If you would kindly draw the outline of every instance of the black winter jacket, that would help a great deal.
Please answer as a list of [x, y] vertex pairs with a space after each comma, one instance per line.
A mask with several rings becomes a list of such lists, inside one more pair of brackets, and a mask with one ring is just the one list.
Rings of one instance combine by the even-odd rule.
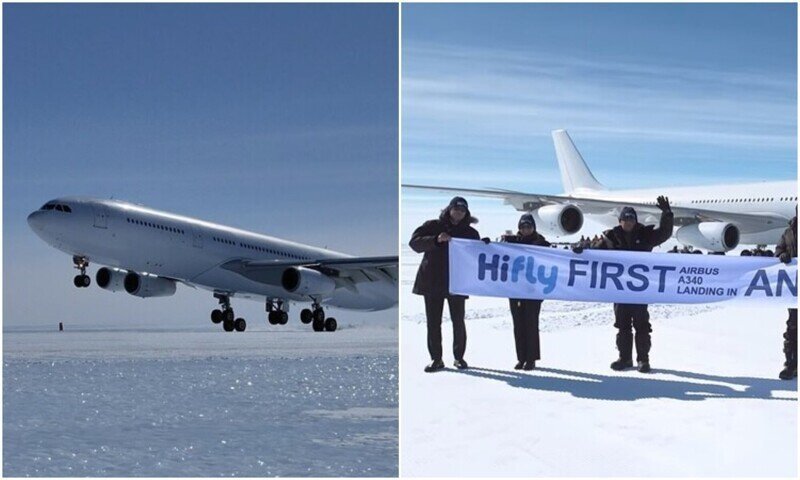
[[789, 253], [792, 258], [797, 258], [797, 218], [795, 215], [790, 222], [789, 226], [782, 235], [780, 241], [776, 247], [774, 252], [776, 257], [780, 257], [783, 252]]
[[604, 249], [638, 251], [652, 251], [652, 249], [669, 239], [672, 235], [673, 223], [673, 212], [667, 212], [661, 214], [660, 222], [658, 228], [652, 225], [646, 226], [637, 222], [634, 228], [629, 234], [625, 233], [621, 226], [617, 226], [604, 232], [601, 238], [591, 244], [591, 248], [598, 249]]
[[523, 236], [519, 231], [516, 235], [505, 235], [501, 237], [501, 242], [531, 245], [548, 247], [552, 244], [545, 239], [545, 237], [536, 232], [531, 235], [527, 236]]
[[469, 224], [477, 222], [469, 213], [458, 225], [453, 225], [449, 218], [449, 211], [445, 209], [439, 219], [427, 221], [413, 232], [409, 245], [416, 253], [425, 253], [417, 273], [412, 293], [425, 296], [444, 297], [449, 296], [449, 256], [448, 243], [440, 243], [436, 240], [440, 233], [445, 232], [455, 238], [480, 239], [479, 233]]

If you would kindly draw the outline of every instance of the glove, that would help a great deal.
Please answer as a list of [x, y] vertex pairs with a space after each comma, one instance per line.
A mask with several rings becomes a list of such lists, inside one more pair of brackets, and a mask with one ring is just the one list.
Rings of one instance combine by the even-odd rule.
[[481, 241], [485, 243], [485, 244], [489, 244], [491, 241], [489, 237], [485, 237], [481, 238]]
[[780, 261], [786, 264], [787, 264], [791, 263], [792, 259], [792, 258], [788, 252], [782, 252], [779, 257]]
[[657, 199], [657, 205], [660, 210], [665, 213], [670, 212], [671, 212], [671, 208], [670, 207], [668, 198], [663, 196], [659, 196]]
[[572, 247], [572, 251], [577, 254], [578, 254], [582, 253], [584, 249], [583, 246], [579, 245], [576, 245]]

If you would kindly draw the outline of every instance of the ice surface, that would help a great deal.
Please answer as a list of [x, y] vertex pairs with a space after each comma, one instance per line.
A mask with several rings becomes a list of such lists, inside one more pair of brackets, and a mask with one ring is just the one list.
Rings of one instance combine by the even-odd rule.
[[650, 306], [653, 328], [652, 373], [614, 372], [607, 367], [616, 356], [611, 304], [545, 301], [541, 316], [542, 359], [533, 373], [512, 370], [516, 360], [507, 300], [472, 296], [467, 302], [468, 360], [472, 368], [466, 371], [453, 370], [451, 348], [452, 330], [448, 320], [443, 326], [446, 371], [428, 375], [421, 370], [428, 361], [423, 298], [410, 293], [420, 256], [404, 251], [402, 268], [401, 367], [401, 475], [406, 476], [774, 476], [797, 477], [797, 382], [776, 379], [783, 362], [782, 337], [787, 314], [785, 309], [716, 306]]
[[333, 333], [262, 331], [238, 333], [187, 331], [132, 331], [4, 332], [4, 438], [3, 473], [7, 476], [393, 476], [398, 472], [397, 330], [349, 329]]

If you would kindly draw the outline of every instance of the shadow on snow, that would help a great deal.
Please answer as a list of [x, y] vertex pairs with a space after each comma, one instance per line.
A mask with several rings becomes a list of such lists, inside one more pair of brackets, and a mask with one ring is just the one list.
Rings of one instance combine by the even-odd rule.
[[[655, 368], [650, 374], [640, 374], [632, 372], [631, 376], [606, 375], [550, 368], [537, 368], [534, 372], [555, 374], [559, 377], [475, 367], [464, 370], [446, 369], [447, 372], [504, 382], [513, 387], [533, 390], [570, 393], [575, 397], [600, 400], [629, 401], [658, 398], [669, 398], [679, 400], [704, 400], [708, 398], [726, 398], [797, 401], [793, 398], [777, 398], [772, 396], [773, 391], [797, 392], [797, 380], [786, 381], [775, 379], [751, 377], [729, 377]], [[694, 382], [656, 378], [652, 374], [665, 374], [695, 380]], [[740, 386], [735, 388], [730, 385]]]

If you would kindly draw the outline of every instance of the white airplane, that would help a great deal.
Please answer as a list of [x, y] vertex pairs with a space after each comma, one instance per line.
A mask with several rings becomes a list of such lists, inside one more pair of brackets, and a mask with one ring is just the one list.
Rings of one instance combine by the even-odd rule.
[[619, 212], [625, 206], [634, 207], [642, 224], [656, 224], [661, 214], [654, 201], [660, 194], [669, 198], [677, 229], [675, 236], [680, 243], [716, 252], [732, 250], [739, 244], [776, 244], [789, 221], [795, 215], [798, 197], [796, 181], [787, 181], [683, 187], [667, 187], [651, 189], [610, 190], [596, 180], [565, 130], [554, 130], [552, 135], [565, 193], [558, 195], [541, 194], [499, 189], [476, 189], [415, 185], [404, 185], [404, 187], [477, 196], [499, 198], [519, 211], [531, 212], [534, 216], [539, 230], [558, 237], [578, 233], [584, 225], [584, 214], [609, 228], [617, 225]]
[[336, 319], [325, 316], [322, 304], [353, 310], [374, 311], [390, 308], [397, 303], [397, 256], [375, 257], [356, 257], [153, 209], [122, 201], [80, 197], [65, 197], [50, 201], [27, 217], [28, 224], [38, 236], [55, 248], [72, 255], [75, 266], [81, 273], [74, 278], [75, 287], [88, 287], [92, 281], [85, 271], [90, 261], [103, 265], [96, 273], [97, 286], [109, 291], [122, 291], [142, 298], [174, 295], [178, 282], [212, 291], [221, 307], [212, 311], [211, 318], [214, 323], [221, 323], [225, 331], [245, 331], [246, 320], [236, 317], [230, 303], [231, 297], [265, 300], [269, 324], [287, 324], [290, 302], [311, 302], [311, 309], [302, 309], [300, 316], [302, 323], [311, 323], [314, 331], [335, 331], [337, 326]]

